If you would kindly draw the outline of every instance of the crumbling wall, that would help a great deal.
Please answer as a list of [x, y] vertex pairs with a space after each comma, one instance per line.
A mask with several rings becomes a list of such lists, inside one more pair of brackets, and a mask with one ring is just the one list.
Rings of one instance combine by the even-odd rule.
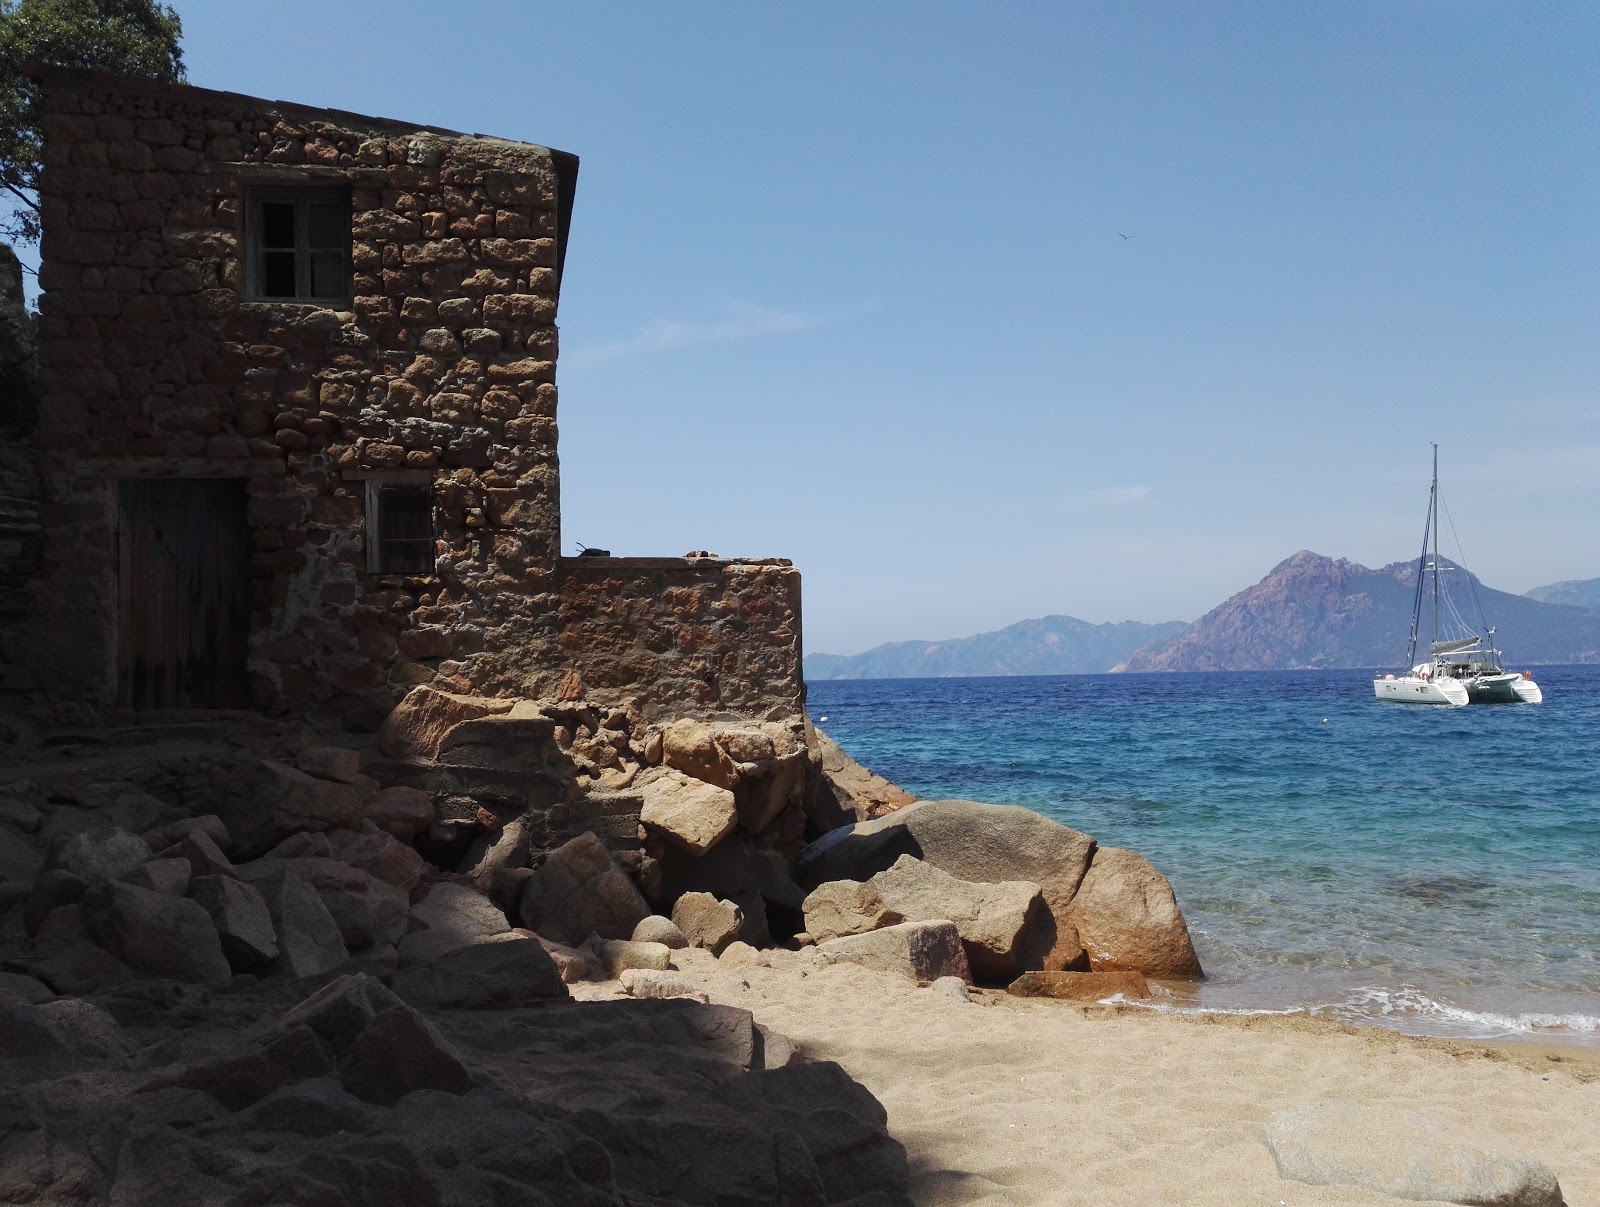
[[[481, 660], [527, 625], [549, 588], [560, 537], [554, 370], [560, 253], [577, 161], [548, 149], [184, 87], [58, 70], [44, 76], [41, 469], [46, 560], [32, 597], [48, 633], [39, 646], [56, 697], [106, 705], [116, 695], [118, 481], [134, 477], [245, 478], [254, 598], [249, 666], [254, 703], [275, 710], [382, 709], [441, 663], [475, 685]], [[247, 299], [245, 215], [251, 189], [313, 184], [349, 190], [352, 295], [347, 306]], [[435, 572], [401, 576], [366, 573], [363, 527], [365, 477], [410, 469], [434, 486]]]
[[26, 306], [21, 263], [11, 249], [0, 244], [0, 693], [21, 690], [31, 685], [20, 657], [30, 644], [26, 628], [27, 602], [26, 584], [38, 567], [40, 540], [36, 434], [39, 401], [35, 323]]

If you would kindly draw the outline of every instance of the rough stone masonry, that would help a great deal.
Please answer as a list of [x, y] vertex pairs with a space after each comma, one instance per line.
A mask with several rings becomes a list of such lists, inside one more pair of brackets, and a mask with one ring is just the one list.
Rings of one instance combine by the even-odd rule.
[[801, 702], [799, 574], [783, 559], [561, 557], [556, 411], [557, 309], [578, 160], [543, 147], [225, 93], [55, 68], [39, 74], [44, 103], [39, 419], [42, 565], [30, 588], [30, 621], [8, 639], [4, 689], [45, 695], [56, 708], [248, 707], [332, 718], [370, 728], [415, 684], [477, 694], [624, 703], [658, 715], [793, 717]]

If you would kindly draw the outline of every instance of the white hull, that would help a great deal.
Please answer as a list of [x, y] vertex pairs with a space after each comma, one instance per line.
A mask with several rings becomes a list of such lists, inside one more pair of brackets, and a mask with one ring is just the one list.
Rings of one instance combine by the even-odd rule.
[[1464, 706], [1469, 703], [1469, 695], [1463, 683], [1450, 679], [1426, 679], [1413, 675], [1383, 677], [1374, 680], [1375, 695], [1378, 700], [1398, 703]]

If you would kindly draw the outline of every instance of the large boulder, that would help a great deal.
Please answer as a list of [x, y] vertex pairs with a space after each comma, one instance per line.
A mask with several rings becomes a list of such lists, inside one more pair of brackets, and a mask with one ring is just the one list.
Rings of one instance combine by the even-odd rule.
[[333, 857], [377, 879], [407, 892], [415, 888], [426, 873], [428, 866], [417, 851], [390, 834], [372, 827], [370, 832], [339, 830], [328, 832], [328, 837]]
[[303, 877], [290, 861], [274, 861], [278, 865], [252, 883], [266, 902], [279, 948], [279, 954], [272, 966], [272, 971], [295, 977], [307, 977], [336, 970], [349, 961], [349, 953], [337, 924], [314, 886]]
[[430, 794], [422, 789], [403, 785], [383, 788], [366, 805], [364, 818], [405, 843], [409, 843], [417, 833], [427, 830], [437, 818], [437, 809]]
[[808, 802], [808, 810], [819, 829], [828, 830], [851, 821], [864, 822], [897, 810], [915, 802], [915, 796], [851, 759], [827, 734], [813, 727], [812, 740], [821, 764], [821, 774], [812, 802]]
[[256, 888], [233, 877], [212, 875], [196, 877], [190, 884], [190, 898], [207, 911], [218, 934], [224, 956], [235, 971], [246, 971], [270, 963], [279, 953], [277, 937], [265, 899]]
[[[823, 836], [800, 853], [796, 872], [802, 884], [812, 888], [831, 880], [869, 880], [907, 853], [966, 882], [1028, 881], [1038, 885], [1057, 926], [1056, 947], [1042, 962], [1047, 970], [1083, 968], [1085, 960], [1096, 970], [1131, 970], [1164, 977], [1198, 977], [1203, 975], [1168, 884], [1144, 859], [1113, 850], [1081, 911], [1076, 902], [1097, 851], [1094, 839], [1022, 807], [955, 800], [917, 802], [876, 820], [847, 826]], [[1096, 927], [1106, 963], [1084, 955], [1079, 926]]]
[[466, 696], [442, 691], [426, 685], [419, 685], [404, 697], [385, 720], [379, 732], [377, 742], [379, 750], [388, 757], [433, 759], [438, 753], [440, 744], [454, 727], [463, 722], [482, 717], [510, 712], [515, 702], [511, 700]]
[[241, 878], [249, 882], [256, 882], [276, 875], [285, 866], [291, 867], [315, 890], [338, 927], [343, 943], [350, 949], [364, 948], [376, 943], [395, 943], [406, 933], [410, 901], [406, 891], [335, 858], [321, 857], [300, 857], [287, 859], [267, 858], [237, 867]]
[[601, 840], [592, 833], [581, 834], [556, 849], [528, 881], [519, 906], [522, 924], [541, 935], [574, 946], [583, 942], [593, 932], [606, 939], [628, 939], [640, 920], [652, 914], [650, 908], [628, 875], [618, 866]]
[[703, 855], [730, 833], [738, 822], [734, 791], [701, 780], [668, 767], [652, 768], [640, 775], [633, 786], [642, 798], [640, 821], [693, 855]]
[[945, 976], [955, 976], [968, 983], [972, 979], [964, 948], [955, 924], [946, 919], [902, 923], [862, 934], [838, 938], [817, 944], [815, 950], [826, 963], [846, 962], [900, 974], [922, 983], [928, 983]]
[[215, 799], [216, 811], [232, 837], [234, 858], [251, 859], [267, 852], [287, 836], [300, 832], [353, 827], [362, 818], [363, 804], [359, 791], [351, 785], [317, 778], [295, 768], [267, 759], [251, 759], [238, 764]]
[[736, 792], [739, 824], [750, 833], [762, 832], [792, 799], [798, 800], [808, 755], [803, 739], [789, 727], [776, 722], [740, 726], [714, 725], [690, 718], [674, 722], [662, 731], [662, 752], [665, 765], [699, 781]]
[[674, 905], [671, 921], [683, 934], [689, 945], [705, 949], [717, 954], [740, 936], [744, 925], [744, 915], [740, 906], [732, 902], [718, 899], [709, 893], [684, 893]]
[[191, 982], [221, 984], [230, 980], [233, 975], [208, 912], [194, 901], [144, 889], [119, 881], [104, 881], [89, 888], [81, 904], [85, 926], [98, 944], [129, 966], [150, 975]]
[[115, 827], [106, 827], [84, 832], [58, 831], [48, 853], [47, 864], [50, 869], [67, 871], [88, 884], [121, 877], [152, 858], [152, 850], [142, 838]]
[[1493, 1139], [1456, 1134], [1419, 1115], [1384, 1105], [1327, 1100], [1277, 1112], [1269, 1119], [1262, 1136], [1283, 1178], [1315, 1185], [1349, 1185], [1401, 1199], [1458, 1203], [1484, 1207], [1563, 1207], [1563, 1195], [1554, 1172], [1535, 1158], [1498, 1152]]
[[1137, 971], [1155, 977], [1196, 978], [1204, 975], [1169, 883], [1146, 859], [1131, 851], [1100, 846], [1067, 911], [1095, 971]]
[[414, 925], [421, 927], [404, 936], [399, 942], [399, 958], [402, 965], [429, 963], [453, 951], [508, 932], [512, 928], [503, 911], [479, 891], [463, 885], [446, 882], [432, 886], [411, 909], [411, 918]]
[[537, 938], [519, 938], [503, 941], [475, 943], [450, 952], [432, 964], [402, 970], [395, 974], [392, 984], [396, 994], [420, 1009], [501, 1009], [570, 997], [559, 970]]
[[901, 922], [946, 918], [956, 923], [974, 977], [1008, 981], [1024, 970], [1043, 967], [1056, 944], [1056, 926], [1037, 885], [1026, 882], [973, 883], [959, 879], [929, 864], [903, 854], [890, 868], [874, 876], [864, 886], [850, 881], [823, 886], [806, 899], [806, 931], [820, 941], [851, 933], [861, 933]]

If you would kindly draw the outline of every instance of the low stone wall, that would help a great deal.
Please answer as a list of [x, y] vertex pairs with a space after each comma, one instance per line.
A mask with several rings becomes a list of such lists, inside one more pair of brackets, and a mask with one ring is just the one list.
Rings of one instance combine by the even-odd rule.
[[556, 568], [555, 632], [545, 664], [529, 668], [527, 695], [555, 696], [618, 704], [633, 701], [647, 720], [683, 716], [787, 719], [803, 712], [800, 574], [787, 559], [581, 558], [559, 558]]

